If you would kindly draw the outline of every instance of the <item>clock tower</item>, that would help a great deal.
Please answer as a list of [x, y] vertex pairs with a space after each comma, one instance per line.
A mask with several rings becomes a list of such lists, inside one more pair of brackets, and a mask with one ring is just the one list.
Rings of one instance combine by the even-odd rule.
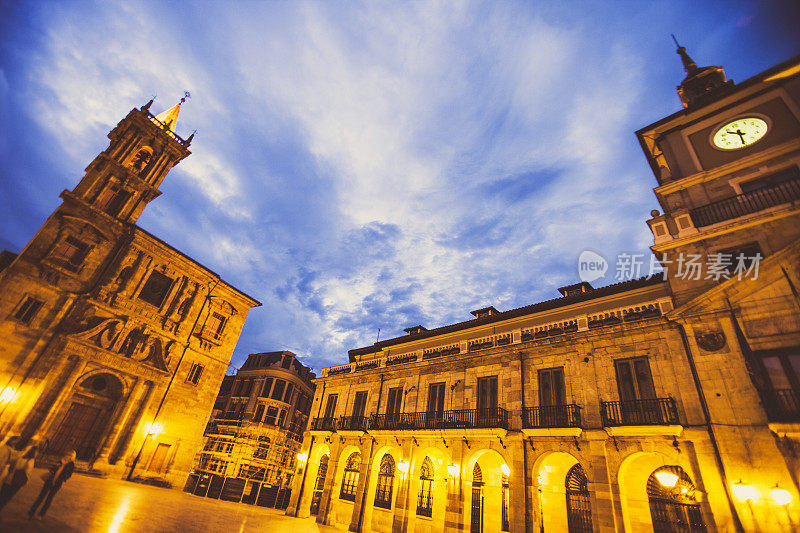
[[739, 84], [727, 80], [721, 67], [698, 67], [682, 46], [677, 51], [688, 74], [676, 90], [685, 108], [637, 132], [638, 137], [658, 182], [655, 192], [664, 214], [654, 212], [648, 223], [654, 235], [653, 251], [666, 269], [678, 304], [685, 303], [728, 278], [747, 272], [755, 273], [753, 262], [768, 257], [800, 237], [800, 212], [797, 201], [800, 197], [800, 82], [796, 68], [797, 59], [784, 63]]
[[[765, 495], [773, 487], [796, 487], [800, 465], [800, 344], [800, 55], [735, 85], [720, 67], [698, 67], [681, 46], [677, 51], [688, 75], [677, 88], [683, 109], [636, 132], [658, 184], [654, 190], [663, 213], [654, 210], [648, 223], [655, 239], [651, 249], [664, 268], [675, 308], [664, 315], [680, 332], [701, 404], [712, 456], [722, 479], [724, 491], [708, 491], [708, 499], [718, 501], [718, 510], [729, 506], [732, 529], [738, 531], [775, 529], [774, 513], [764, 506], [751, 506], [737, 489], [756, 486]], [[721, 510], [717, 522], [726, 522]]]

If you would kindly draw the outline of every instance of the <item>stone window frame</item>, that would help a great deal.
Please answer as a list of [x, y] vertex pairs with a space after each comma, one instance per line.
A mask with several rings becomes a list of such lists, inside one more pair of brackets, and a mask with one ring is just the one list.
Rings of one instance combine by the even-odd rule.
[[[154, 269], [148, 273], [137, 295], [137, 299], [142, 301], [159, 309], [167, 299], [174, 286], [176, 279], [169, 276], [164, 272]], [[141, 296], [148, 287], [148, 285], [155, 275], [160, 276], [170, 281], [169, 285], [164, 289], [158, 304], [148, 299], [149, 295], [145, 294], [145, 297]]]
[[[14, 320], [27, 326], [32, 326], [33, 321], [44, 306], [45, 302], [36, 297], [26, 293], [21, 300], [10, 316]], [[34, 307], [33, 311], [30, 310]]]
[[[82, 270], [87, 258], [94, 248], [92, 244], [85, 242], [73, 235], [67, 235], [57, 241], [45, 259], [53, 266], [65, 272], [72, 274], [77, 274]], [[78, 253], [69, 258], [64, 255], [67, 244], [78, 250]]]
[[204, 366], [200, 364], [195, 362], [191, 366], [189, 370], [185, 381], [190, 384], [194, 386], [198, 385], [204, 371]]

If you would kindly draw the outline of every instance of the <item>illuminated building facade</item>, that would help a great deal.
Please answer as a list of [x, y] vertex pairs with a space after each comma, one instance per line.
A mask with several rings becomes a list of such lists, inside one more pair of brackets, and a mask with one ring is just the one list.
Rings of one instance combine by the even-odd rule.
[[181, 103], [157, 116], [150, 113], [151, 102], [139, 109], [134, 109], [109, 133], [110, 145], [92, 161], [75, 189], [61, 193], [62, 202], [19, 255], [5, 254], [0, 273], [0, 380], [3, 398], [0, 413], [2, 432], [40, 440], [42, 456], [57, 456], [76, 449], [80, 466], [116, 477], [142, 477], [182, 486], [202, 443], [203, 430], [249, 309], [261, 304], [222, 280], [220, 276], [136, 225], [136, 221], [149, 202], [160, 195], [159, 187], [171, 168], [189, 155], [190, 138], [184, 139], [174, 132]]
[[289, 351], [251, 354], [235, 376], [226, 376], [216, 401], [212, 417], [205, 431], [203, 449], [198, 455], [195, 471], [189, 478], [185, 490], [196, 495], [270, 507], [285, 508], [290, 494], [296, 459], [306, 428], [314, 392], [314, 374]]
[[[647, 221], [654, 234], [653, 252], [667, 274], [596, 288], [585, 282], [559, 289], [562, 297], [502, 313], [491, 307], [473, 311], [474, 319], [429, 330], [420, 325], [406, 329], [407, 335], [349, 351], [349, 363], [321, 370], [288, 513], [356, 531], [770, 531], [791, 531], [800, 521], [797, 480], [800, 475], [800, 160], [800, 57], [734, 85], [719, 67], [699, 67], [679, 48], [687, 75], [678, 90], [685, 109], [636, 132], [658, 181], [655, 192], [664, 212]], [[702, 259], [700, 276], [687, 276], [688, 260]]]

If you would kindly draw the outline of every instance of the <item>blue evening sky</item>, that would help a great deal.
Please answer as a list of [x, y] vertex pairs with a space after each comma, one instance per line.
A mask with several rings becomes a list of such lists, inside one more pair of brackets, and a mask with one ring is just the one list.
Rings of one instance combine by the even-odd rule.
[[265, 304], [251, 312], [233, 357], [238, 367], [250, 352], [291, 349], [315, 369], [347, 361], [346, 350], [374, 343], [379, 327], [382, 339], [402, 335], [403, 328], [420, 323], [430, 328], [467, 319], [471, 310], [494, 304], [501, 311], [555, 297], [555, 287], [577, 282], [577, 256], [587, 248], [611, 257], [621, 252], [647, 253], [652, 237], [644, 222], [655, 207], [654, 180], [633, 132], [681, 108], [674, 88], [685, 76], [669, 34], [674, 32], [699, 65], [723, 65], [729, 78], [739, 82], [800, 52], [796, 3], [771, 1], [489, 2], [84, 2], [0, 2], [0, 247], [19, 251], [59, 203], [59, 191], [74, 187], [95, 155], [107, 146], [106, 134], [128, 111], [155, 96], [154, 113], [173, 105], [186, 89], [193, 93], [179, 117], [178, 132], [185, 136], [197, 129], [191, 156], [171, 172], [138, 224], [191, 256]]

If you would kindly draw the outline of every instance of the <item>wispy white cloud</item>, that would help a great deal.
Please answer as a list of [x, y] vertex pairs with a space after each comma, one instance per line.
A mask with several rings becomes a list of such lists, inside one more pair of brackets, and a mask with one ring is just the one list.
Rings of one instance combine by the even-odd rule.
[[[7, 116], [12, 100], [25, 104], [21, 116], [35, 123], [67, 157], [49, 179], [70, 187], [79, 171], [103, 146], [103, 135], [131, 108], [158, 93], [155, 110], [171, 106], [186, 88], [193, 93], [179, 120], [179, 132], [198, 131], [189, 157], [164, 181], [164, 194], [147, 209], [140, 223], [265, 303], [249, 319], [237, 353], [238, 361], [249, 351], [288, 348], [308, 357], [316, 367], [344, 360], [346, 349], [373, 342], [379, 326], [385, 338], [416, 322], [432, 326], [469, 318], [467, 311], [482, 306], [515, 307], [554, 296], [554, 287], [575, 280], [575, 261], [580, 250], [646, 252], [650, 237], [643, 221], [654, 204], [650, 178], [631, 131], [678, 106], [672, 91], [681, 71], [668, 43], [653, 44], [653, 33], [668, 31], [693, 4], [681, 3], [667, 12], [657, 6], [632, 6], [449, 2], [365, 4], [337, 3], [210, 3], [175, 5], [153, 2], [77, 3], [36, 5], [18, 15], [39, 37], [25, 42], [22, 31], [8, 38], [16, 64], [3, 68], [0, 116]], [[730, 13], [726, 29], [733, 32], [743, 13]]]

